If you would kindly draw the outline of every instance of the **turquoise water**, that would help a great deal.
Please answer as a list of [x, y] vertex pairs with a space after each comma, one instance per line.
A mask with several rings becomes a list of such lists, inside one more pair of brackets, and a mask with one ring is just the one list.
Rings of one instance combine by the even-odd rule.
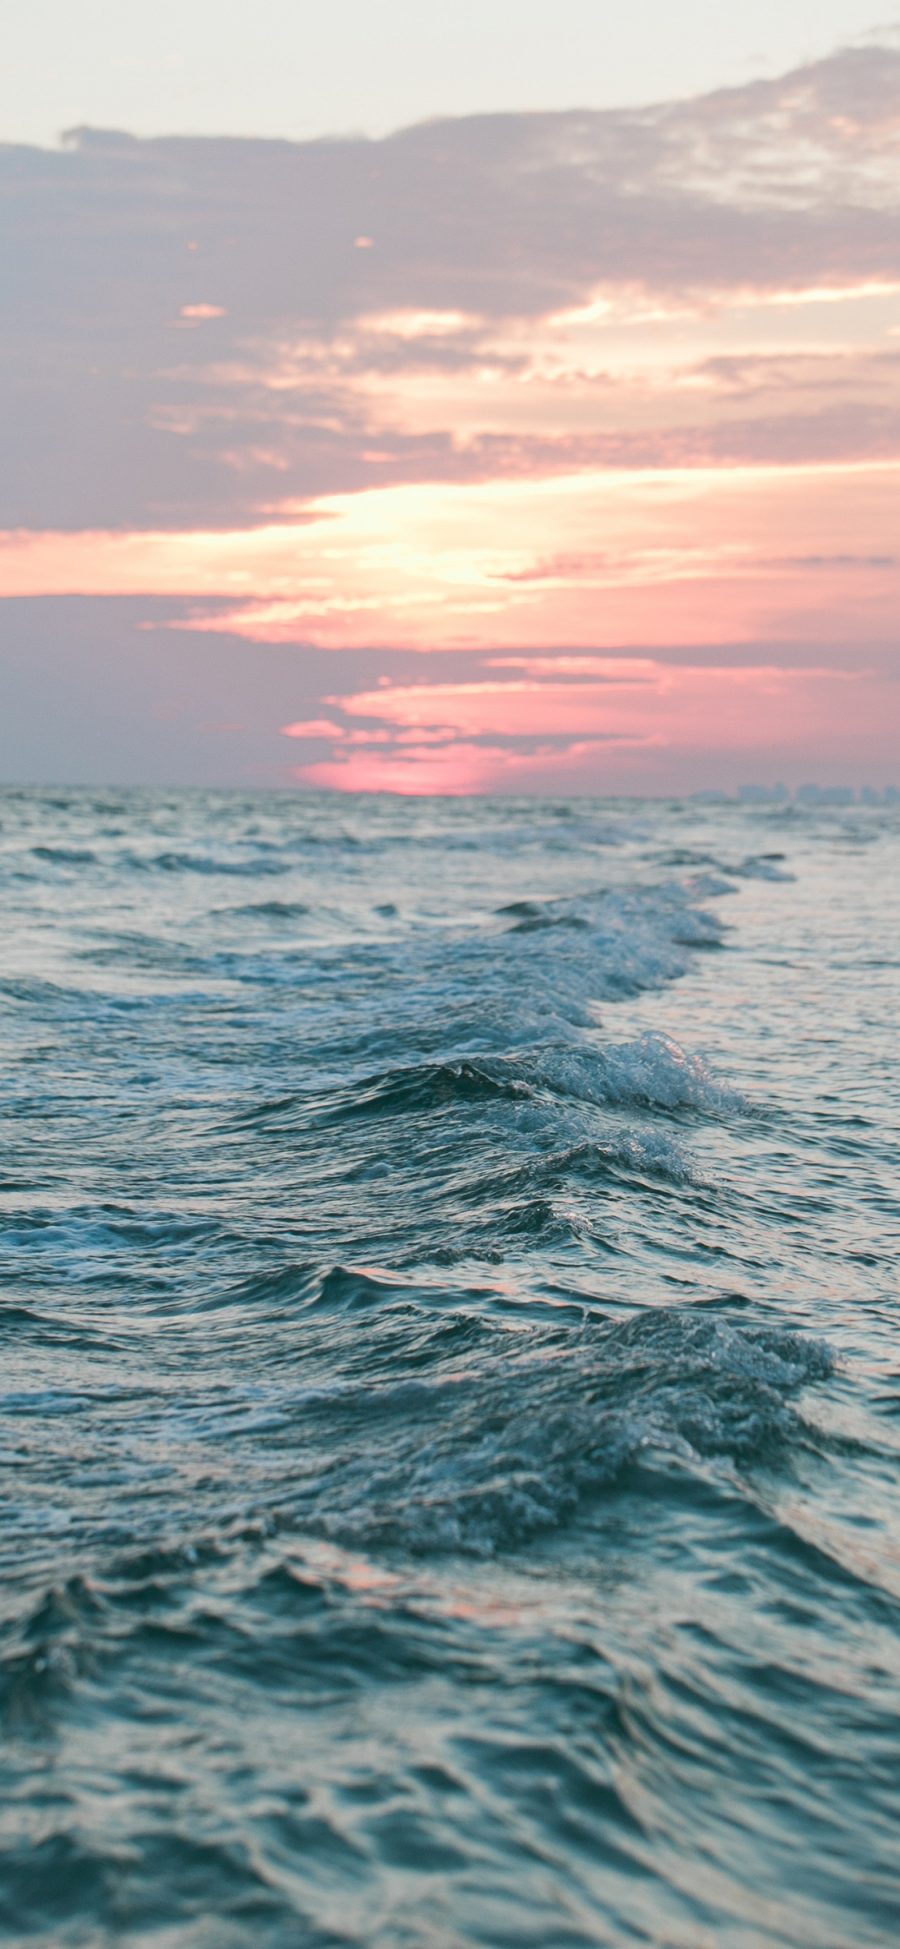
[[518, 1948], [855, 1949], [900, 1937], [900, 1384], [897, 1334], [900, 814], [887, 810], [6, 791], [0, 798], [3, 1287], [0, 1932], [5, 1942], [179, 1949]]

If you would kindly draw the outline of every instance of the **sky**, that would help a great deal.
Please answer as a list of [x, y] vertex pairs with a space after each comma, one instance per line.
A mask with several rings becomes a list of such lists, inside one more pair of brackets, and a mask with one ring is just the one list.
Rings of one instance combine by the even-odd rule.
[[0, 779], [270, 785], [411, 792], [676, 792], [760, 782], [900, 783], [900, 26], [851, 4], [759, 5], [737, 26], [721, 6], [635, 0], [624, 23], [590, 0], [450, 9], [440, 21], [402, 1], [334, 4], [315, 25], [297, 4], [63, 6], [44, 0], [14, 20], [0, 108], [0, 210], [3, 448], [0, 460]]
[[839, 43], [868, 35], [892, 11], [885, 0], [757, 0], [747, 9], [711, 0], [567, 0], [459, 0], [442, 8], [411, 0], [336, 0], [317, 7], [293, 0], [118, 0], [12, 0], [5, 11], [0, 90], [0, 127], [6, 140], [48, 145], [73, 126], [126, 129], [141, 136], [180, 133], [306, 138], [351, 133], [383, 135], [424, 119], [484, 112], [627, 106], [682, 97], [780, 72], [829, 53]]

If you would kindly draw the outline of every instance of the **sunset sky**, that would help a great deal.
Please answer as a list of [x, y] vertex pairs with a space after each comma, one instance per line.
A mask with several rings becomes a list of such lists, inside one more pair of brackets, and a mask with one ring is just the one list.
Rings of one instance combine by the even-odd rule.
[[[63, 24], [62, 9], [39, 6], [14, 40], [2, 155], [3, 450], [0, 513], [0, 777], [12, 780], [276, 784], [404, 791], [666, 792], [761, 781], [900, 783], [900, 34], [854, 5], [754, 8], [753, 31], [724, 30], [721, 6], [672, 11], [637, 5], [620, 33], [603, 5], [525, 6], [521, 46], [509, 47], [509, 8], [457, 12], [454, 36], [399, 0], [381, 8], [333, 7], [318, 49], [281, 4], [247, 60], [226, 32], [208, 72], [198, 53], [218, 16], [201, 0], [176, 9], [123, 6], [114, 41], [82, 9], [78, 59], [57, 58], [40, 88], [37, 36]], [[538, 26], [552, 18], [558, 42], [545, 51]], [[348, 55], [342, 96], [339, 27]]]

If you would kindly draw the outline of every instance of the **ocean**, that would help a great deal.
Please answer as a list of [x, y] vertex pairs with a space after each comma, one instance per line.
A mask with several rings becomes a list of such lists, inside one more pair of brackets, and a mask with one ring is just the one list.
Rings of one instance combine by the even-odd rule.
[[858, 1949], [900, 1941], [900, 1376], [896, 1265], [900, 1240], [900, 1098], [896, 1059], [900, 942], [900, 809], [10, 789], [0, 795], [2, 1134], [2, 1393], [0, 1937], [19, 1946], [162, 1949]]

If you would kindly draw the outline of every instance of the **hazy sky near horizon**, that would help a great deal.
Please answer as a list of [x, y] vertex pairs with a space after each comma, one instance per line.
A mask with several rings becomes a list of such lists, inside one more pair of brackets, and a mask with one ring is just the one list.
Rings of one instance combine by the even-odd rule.
[[0, 777], [307, 784], [416, 790], [683, 790], [747, 777], [897, 782], [900, 741], [900, 33], [855, 4], [759, 5], [740, 24], [697, 0], [675, 11], [635, 0], [623, 19], [585, 0], [429, 13], [402, 0], [375, 9], [340, 0], [319, 17], [281, 2], [216, 12], [206, 2], [65, 9], [47, 0], [14, 21], [0, 108], [0, 248], [13, 273], [0, 290], [4, 439], [0, 496]]

